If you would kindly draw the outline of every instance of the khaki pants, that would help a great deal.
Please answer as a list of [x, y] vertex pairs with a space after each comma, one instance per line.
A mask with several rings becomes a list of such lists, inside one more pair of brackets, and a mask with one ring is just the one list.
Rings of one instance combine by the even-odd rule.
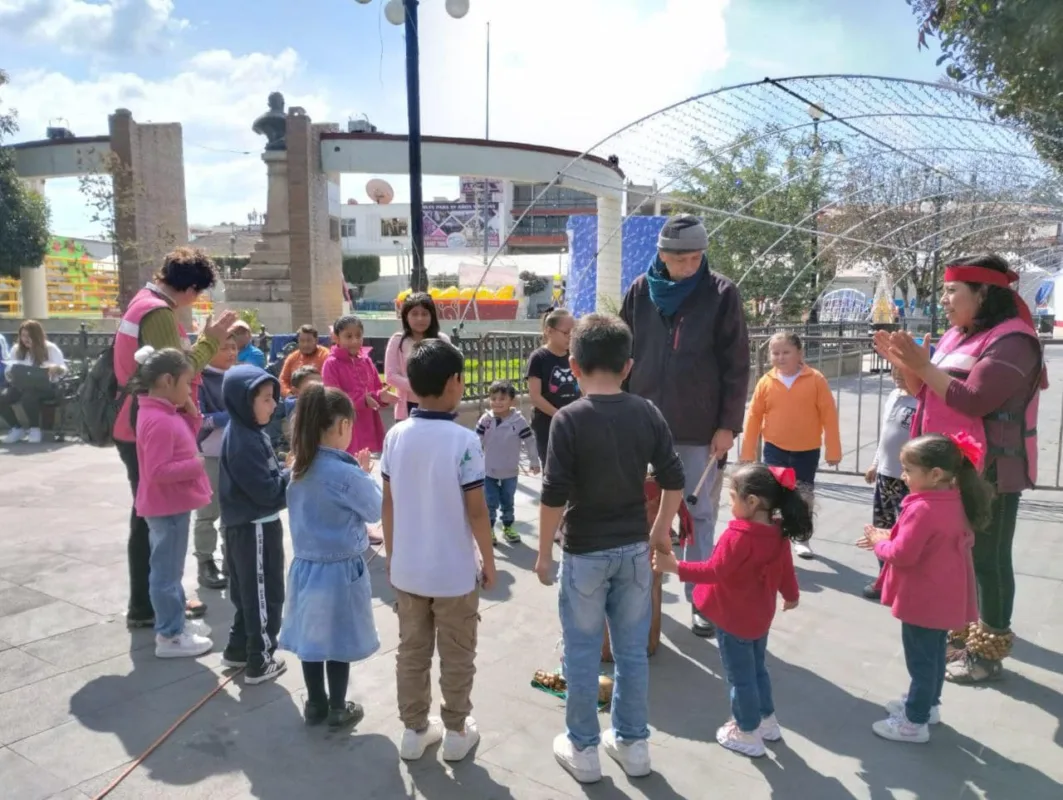
[[432, 698], [430, 682], [432, 660], [437, 647], [440, 660], [441, 717], [447, 730], [464, 731], [465, 720], [472, 710], [471, 695], [474, 680], [478, 621], [478, 591], [452, 598], [428, 598], [396, 590], [400, 639], [396, 657], [397, 693], [400, 718], [406, 728], [420, 731], [427, 727]]

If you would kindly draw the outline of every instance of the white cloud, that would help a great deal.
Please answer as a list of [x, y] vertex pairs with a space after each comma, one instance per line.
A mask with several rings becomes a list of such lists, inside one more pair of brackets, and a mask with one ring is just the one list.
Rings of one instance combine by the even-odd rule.
[[[107, 117], [118, 108], [129, 108], [138, 122], [181, 122], [183, 127], [187, 197], [190, 222], [211, 224], [231, 220], [242, 220], [253, 207], [263, 211], [266, 201], [265, 168], [259, 157], [265, 141], [251, 131], [252, 120], [265, 111], [268, 93], [281, 87], [317, 121], [327, 121], [334, 117], [327, 94], [309, 86], [302, 74], [304, 66], [295, 51], [287, 49], [277, 54], [255, 53], [239, 56], [226, 51], [205, 51], [194, 56], [173, 75], [154, 82], [132, 73], [108, 73], [89, 80], [75, 80], [61, 73], [39, 70], [13, 74], [4, 95], [5, 104], [19, 109], [20, 139], [41, 139], [50, 118], [65, 117], [74, 133], [83, 136], [107, 134]], [[74, 181], [55, 181], [47, 191], [56, 227], [66, 234], [93, 233]]]
[[0, 29], [10, 36], [55, 46], [64, 52], [119, 54], [146, 52], [154, 48], [169, 35], [188, 26], [187, 20], [175, 17], [173, 0], [104, 0], [100, 3], [83, 0], [0, 0]]

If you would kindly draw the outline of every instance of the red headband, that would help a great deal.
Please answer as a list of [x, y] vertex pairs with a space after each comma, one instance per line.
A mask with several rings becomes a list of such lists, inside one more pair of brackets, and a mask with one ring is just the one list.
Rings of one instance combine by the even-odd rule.
[[[952, 265], [945, 268], [944, 282], [962, 282], [984, 284], [1010, 289], [1012, 284], [1019, 282], [1019, 275], [1010, 269], [1005, 273], [990, 268], [966, 265]], [[1018, 292], [1012, 289], [1020, 318], [1033, 329], [1033, 319], [1029, 308]]]

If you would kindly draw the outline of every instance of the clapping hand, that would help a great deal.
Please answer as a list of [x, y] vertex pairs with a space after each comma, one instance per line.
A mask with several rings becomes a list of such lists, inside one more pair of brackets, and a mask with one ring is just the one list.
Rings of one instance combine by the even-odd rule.
[[380, 404], [372, 396], [367, 394], [365, 397], [365, 401], [366, 407], [372, 410], [379, 410]]
[[877, 543], [888, 540], [890, 536], [890, 531], [883, 529], [877, 528], [869, 524], [864, 527], [863, 537], [857, 540], [856, 545], [862, 549], [871, 550]]
[[237, 321], [238, 317], [236, 311], [229, 310], [223, 312], [215, 322], [212, 316], [208, 316], [205, 321], [202, 330], [201, 334], [218, 342], [224, 342], [228, 335], [230, 327]]
[[372, 461], [371, 454], [368, 448], [363, 448], [363, 449], [355, 453], [354, 457], [359, 466], [368, 474], [372, 471]]

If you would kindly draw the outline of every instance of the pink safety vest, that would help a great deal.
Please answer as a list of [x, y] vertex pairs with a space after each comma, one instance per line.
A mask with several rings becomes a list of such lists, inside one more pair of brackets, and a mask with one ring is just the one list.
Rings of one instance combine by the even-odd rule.
[[[126, 386], [136, 370], [135, 354], [141, 345], [140, 336], [140, 322], [149, 312], [161, 308], [167, 308], [171, 306], [163, 296], [151, 288], [145, 287], [134, 296], [120, 322], [115, 337], [113, 354], [115, 376], [120, 387]], [[127, 396], [124, 400], [115, 421], [113, 436], [116, 441], [135, 442], [135, 433], [130, 423], [130, 416], [132, 397]], [[177, 322], [183, 349], [189, 350], [191, 345], [184, 327]], [[200, 379], [198, 373], [192, 381], [192, 400], [198, 403], [198, 390]]]
[[[923, 433], [957, 433], [962, 431], [971, 435], [985, 447], [987, 455], [1021, 456], [1025, 458], [1028, 478], [1032, 486], [1036, 484], [1037, 470], [1037, 421], [1041, 380], [1038, 380], [1021, 419], [1009, 412], [992, 412], [983, 418], [970, 417], [950, 408], [942, 398], [925, 387], [919, 393], [919, 400], [912, 426], [912, 438]], [[1029, 326], [1019, 318], [1013, 318], [981, 333], [964, 338], [964, 334], [955, 327], [943, 334], [931, 362], [954, 378], [965, 380], [975, 365], [991, 345], [1006, 336], [1019, 334], [1036, 338]], [[1021, 425], [1025, 446], [1021, 452], [988, 445], [985, 425], [986, 421], [1012, 422]], [[1043, 373], [1043, 360], [1040, 367]]]

